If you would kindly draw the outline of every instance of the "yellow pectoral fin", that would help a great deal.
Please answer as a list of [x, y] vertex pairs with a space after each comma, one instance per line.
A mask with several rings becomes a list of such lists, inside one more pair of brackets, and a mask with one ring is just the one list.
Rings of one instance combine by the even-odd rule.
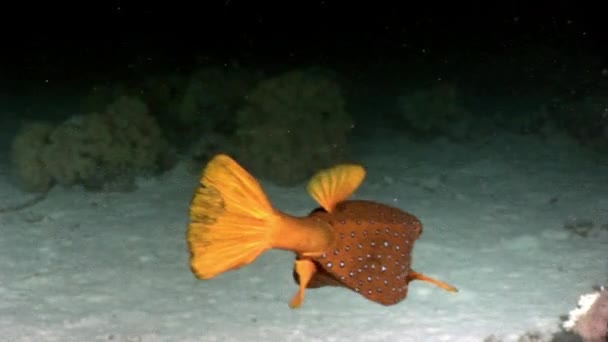
[[295, 270], [298, 276], [299, 280], [299, 290], [290, 301], [289, 305], [291, 309], [299, 308], [303, 302], [304, 298], [305, 289], [315, 273], [317, 269], [313, 261], [309, 259], [301, 259], [295, 261]]

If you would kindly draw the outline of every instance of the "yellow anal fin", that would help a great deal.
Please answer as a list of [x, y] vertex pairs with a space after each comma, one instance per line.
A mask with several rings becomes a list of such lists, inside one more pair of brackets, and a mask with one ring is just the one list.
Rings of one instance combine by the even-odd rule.
[[300, 307], [304, 300], [304, 296], [306, 288], [313, 276], [317, 270], [316, 266], [312, 260], [308, 259], [297, 259], [295, 263], [294, 267], [299, 279], [299, 287], [298, 291], [291, 300], [289, 304], [290, 308], [294, 309]]
[[332, 212], [336, 204], [345, 200], [352, 195], [362, 182], [365, 176], [365, 170], [362, 166], [355, 164], [340, 164], [333, 167], [317, 172], [310, 180], [307, 188], [308, 192], [315, 201], [328, 212]]
[[190, 218], [187, 234], [188, 246], [191, 254], [190, 265], [193, 272], [198, 278], [207, 279], [229, 270], [238, 268], [254, 261], [261, 253], [270, 248], [276, 214], [258, 182], [229, 156], [221, 154], [211, 159], [203, 171], [200, 179], [200, 183], [190, 203]]
[[458, 292], [457, 288], [449, 284], [444, 282], [427, 276], [421, 273], [416, 272], [414, 271], [410, 271], [407, 277], [408, 282], [414, 280], [418, 280], [427, 282], [437, 286], [442, 289], [451, 292]]

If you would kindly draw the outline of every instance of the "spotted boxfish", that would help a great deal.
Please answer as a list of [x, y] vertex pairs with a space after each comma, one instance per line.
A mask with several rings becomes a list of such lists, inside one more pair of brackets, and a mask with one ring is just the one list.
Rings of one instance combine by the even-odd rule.
[[414, 243], [421, 235], [423, 228], [418, 218], [397, 208], [367, 200], [348, 200], [365, 178], [366, 170], [359, 164], [340, 164], [317, 172], [308, 183], [307, 191], [320, 206], [304, 217], [296, 217], [280, 211], [273, 207], [258, 181], [227, 154], [218, 154], [209, 161], [202, 171], [200, 182], [190, 202], [187, 240], [190, 253], [190, 269], [198, 279], [209, 279], [229, 270], [234, 270], [251, 263], [264, 252], [270, 249], [288, 250], [296, 254], [293, 275], [299, 288], [289, 303], [290, 308], [301, 307], [306, 289], [327, 286], [345, 287], [372, 301], [385, 305], [393, 305], [406, 298], [410, 280], [424, 280], [452, 293], [457, 291], [456, 287], [414, 271], [411, 266], [411, 255]]

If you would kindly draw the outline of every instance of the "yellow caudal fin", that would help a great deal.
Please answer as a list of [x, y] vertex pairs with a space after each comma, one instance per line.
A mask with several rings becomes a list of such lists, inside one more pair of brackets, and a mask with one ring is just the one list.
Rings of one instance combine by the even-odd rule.
[[359, 187], [365, 176], [365, 170], [362, 166], [354, 164], [340, 164], [328, 169], [322, 170], [315, 174], [309, 182], [307, 189], [309, 194], [328, 212], [332, 212], [336, 204], [347, 199]]
[[193, 196], [189, 209], [189, 221], [187, 235], [188, 245], [191, 255], [190, 264], [192, 271], [198, 278], [209, 279], [223, 272], [241, 267], [252, 262], [262, 253], [271, 247], [272, 224], [275, 212], [257, 180], [226, 154], [218, 154], [207, 164], [200, 178], [200, 185]]

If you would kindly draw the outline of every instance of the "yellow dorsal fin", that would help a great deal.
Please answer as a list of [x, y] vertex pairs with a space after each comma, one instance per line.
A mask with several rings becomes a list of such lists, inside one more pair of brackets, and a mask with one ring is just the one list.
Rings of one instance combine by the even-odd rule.
[[336, 204], [345, 200], [352, 195], [362, 182], [365, 176], [365, 170], [362, 166], [355, 164], [340, 164], [333, 167], [317, 172], [310, 180], [307, 189], [309, 194], [328, 212], [332, 212]]

